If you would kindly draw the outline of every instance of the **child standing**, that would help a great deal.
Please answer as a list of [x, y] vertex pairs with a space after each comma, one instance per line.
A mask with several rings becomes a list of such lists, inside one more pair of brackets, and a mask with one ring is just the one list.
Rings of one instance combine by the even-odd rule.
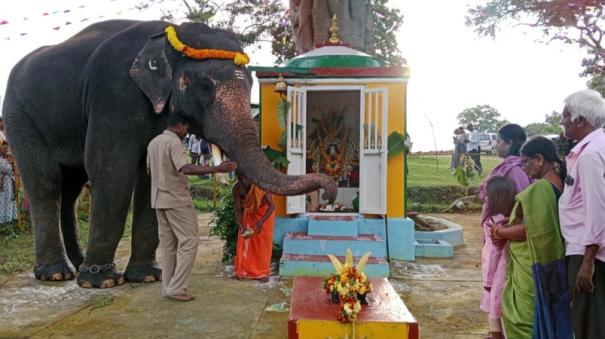
[[486, 186], [487, 204], [487, 214], [482, 222], [484, 230], [484, 244], [482, 252], [482, 266], [484, 290], [482, 295], [480, 307], [484, 312], [488, 313], [491, 335], [492, 339], [498, 339], [503, 338], [501, 321], [502, 313], [502, 307], [501, 303], [502, 293], [505, 281], [506, 266], [508, 253], [506, 244], [500, 243], [496, 244], [492, 242], [491, 236], [491, 232], [496, 228], [504, 227], [513, 208], [515, 201], [516, 190], [514, 182], [507, 177], [501, 176], [495, 176], [490, 178]]

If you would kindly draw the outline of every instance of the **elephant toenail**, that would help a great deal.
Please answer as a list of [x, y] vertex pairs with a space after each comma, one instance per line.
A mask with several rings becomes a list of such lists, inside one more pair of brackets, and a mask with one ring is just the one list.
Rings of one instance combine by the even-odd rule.
[[49, 278], [50, 281], [59, 281], [63, 280], [63, 275], [60, 273], [53, 273]]
[[156, 279], [154, 275], [148, 275], [144, 277], [143, 282], [146, 283], [151, 283], [156, 281]]
[[110, 288], [115, 286], [115, 281], [112, 279], [107, 279], [109, 280], [105, 280], [100, 286], [100, 288]]
[[89, 282], [85, 282], [81, 284], [80, 287], [85, 288], [92, 288], [92, 284]]

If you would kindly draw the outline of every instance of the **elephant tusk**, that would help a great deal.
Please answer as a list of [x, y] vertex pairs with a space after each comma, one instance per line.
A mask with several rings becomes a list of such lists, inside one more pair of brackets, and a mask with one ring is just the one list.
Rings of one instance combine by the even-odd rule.
[[[217, 166], [221, 164], [223, 160], [222, 157], [222, 152], [218, 146], [214, 144], [211, 143], [210, 146], [211, 146], [211, 150], [213, 163], [214, 166]], [[228, 181], [225, 173], [215, 173], [216, 176], [221, 184], [226, 185], [228, 185]]]

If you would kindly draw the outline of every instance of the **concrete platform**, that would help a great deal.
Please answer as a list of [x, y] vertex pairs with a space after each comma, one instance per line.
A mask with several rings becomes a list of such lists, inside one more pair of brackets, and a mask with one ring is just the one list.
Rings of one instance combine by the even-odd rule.
[[283, 252], [291, 254], [305, 254], [314, 255], [337, 254], [342, 254], [348, 249], [352, 250], [354, 256], [361, 256], [367, 252], [372, 252], [372, 255], [377, 256], [386, 257], [386, 245], [385, 241], [375, 234], [361, 234], [356, 237], [348, 237], [307, 235], [301, 231], [297, 233], [287, 233], [283, 241]]
[[[284, 253], [280, 259], [279, 270], [280, 276], [316, 276], [323, 277], [334, 272], [334, 268], [326, 255], [300, 255]], [[389, 277], [389, 264], [383, 257], [370, 257], [365, 269], [365, 272], [368, 277]], [[339, 261], [344, 262], [345, 256], [339, 256]], [[361, 257], [354, 257], [354, 263], [358, 262]]]
[[446, 258], [453, 257], [454, 251], [453, 246], [449, 243], [443, 240], [436, 239], [438, 240], [416, 240], [415, 245], [415, 256], [418, 257], [434, 257], [432, 258], [442, 257]]
[[[291, 300], [290, 313], [288, 319], [288, 339], [324, 338], [345, 338], [343, 337], [394, 339], [417, 339], [419, 334], [417, 322], [386, 278], [371, 279], [373, 290], [368, 296], [368, 305], [364, 305], [355, 324], [349, 323], [344, 324], [337, 320], [337, 314], [339, 310], [339, 305], [330, 303], [329, 297], [321, 288], [322, 277], [298, 277], [294, 279]], [[355, 336], [352, 335], [355, 329]]]
[[328, 215], [324, 216], [318, 215], [309, 215], [308, 230], [307, 235], [334, 236], [343, 236], [354, 237], [358, 236], [358, 217], [349, 215]]

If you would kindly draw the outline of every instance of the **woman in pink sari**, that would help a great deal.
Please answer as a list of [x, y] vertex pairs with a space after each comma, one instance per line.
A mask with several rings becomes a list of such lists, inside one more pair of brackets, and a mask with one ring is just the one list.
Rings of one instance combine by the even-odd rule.
[[503, 250], [494, 246], [489, 235], [488, 223], [492, 224], [494, 220], [489, 220], [489, 200], [487, 192], [487, 184], [492, 177], [500, 176], [509, 178], [514, 185], [516, 195], [530, 185], [531, 180], [524, 170], [520, 156], [520, 149], [527, 138], [524, 129], [516, 124], [507, 124], [498, 131], [495, 148], [497, 155], [505, 159], [492, 170], [482, 183], [480, 187], [480, 197], [483, 203], [482, 224], [486, 232], [482, 254], [482, 267], [484, 287], [480, 308], [488, 314], [492, 339], [502, 338], [501, 311], [501, 297], [504, 280], [505, 269], [492, 269], [500, 266], [506, 267], [506, 255], [495, 255]]

